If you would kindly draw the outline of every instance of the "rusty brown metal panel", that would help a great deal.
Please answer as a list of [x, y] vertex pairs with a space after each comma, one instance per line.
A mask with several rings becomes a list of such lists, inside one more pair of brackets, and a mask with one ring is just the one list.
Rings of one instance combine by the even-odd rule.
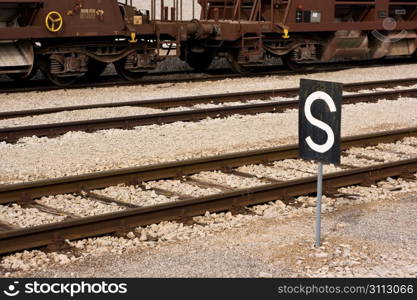
[[[237, 39], [242, 31], [249, 32], [257, 32], [268, 33], [276, 32], [281, 23], [284, 27], [288, 27], [291, 32], [331, 32], [341, 30], [360, 30], [364, 31], [375, 30], [384, 30], [383, 22], [386, 18], [378, 17], [378, 12], [384, 12], [388, 17], [388, 9], [390, 2], [389, 0], [373, 1], [345, 1], [337, 2], [334, 0], [312, 1], [308, 0], [300, 0], [296, 1], [289, 1], [274, 7], [275, 16], [281, 15], [281, 17], [274, 20], [276, 27], [274, 31], [271, 26], [265, 26], [265, 22], [259, 22], [256, 24], [246, 26], [246, 31], [238, 26], [247, 22], [242, 16], [241, 22], [237, 25], [231, 20], [220, 20], [219, 22], [222, 28], [222, 33], [221, 38], [227, 40]], [[354, 8], [357, 5], [366, 5], [370, 7], [374, 7], [368, 14], [364, 14], [365, 21], [359, 22], [339, 22], [335, 20], [335, 5], [349, 5]], [[296, 10], [309, 11], [318, 11], [322, 14], [320, 23], [305, 23], [307, 22], [296, 23]], [[399, 20], [397, 24], [397, 29], [400, 30], [404, 29], [411, 30], [417, 29], [417, 21], [403, 21]], [[265, 0], [262, 4], [263, 13], [270, 21], [270, 7], [269, 0]], [[216, 9], [226, 2], [222, 0], [211, 0], [208, 2], [216, 5]], [[278, 12], [283, 9], [287, 9], [287, 13], [284, 15]], [[397, 2], [390, 4], [402, 4]]]
[[[100, 1], [96, 0], [84, 0], [82, 8], [76, 8], [73, 1], [67, 0], [56, 1], [52, 0], [34, 1], [20, 0], [16, 3], [27, 3], [40, 2], [44, 5], [35, 16], [32, 26], [20, 28], [0, 28], [0, 39], [17, 39], [40, 38], [95, 36], [129, 35], [128, 25], [133, 25], [133, 16], [127, 16], [127, 25], [121, 14], [117, 0]], [[221, 28], [221, 34], [214, 39], [221, 39], [233, 41], [241, 37], [245, 33], [267, 33], [280, 32], [279, 27], [280, 20], [292, 32], [319, 32], [345, 30], [384, 30], [383, 19], [375, 16], [374, 20], [368, 20], [364, 22], [335, 22], [334, 16], [336, 1], [332, 0], [317, 1], [303, 0], [289, 1], [284, 5], [290, 5], [288, 12], [285, 19], [276, 19], [276, 27], [268, 22], [250, 22], [243, 20], [243, 15], [241, 22], [237, 23], [230, 20], [219, 20], [218, 24]], [[176, 38], [182, 22], [165, 22], [157, 21], [149, 24], [137, 24], [132, 27], [139, 34], [154, 35], [158, 32]], [[310, 23], [295, 23], [296, 10], [301, 8], [305, 10], [317, 10], [321, 12], [321, 22], [316, 24]], [[62, 15], [64, 24], [62, 30], [55, 33], [49, 32], [45, 26], [45, 16], [52, 11], [57, 11]], [[358, 3], [375, 3], [375, 15], [380, 11], [388, 12], [389, 1], [385, 0], [360, 2]], [[399, 21], [397, 25], [398, 30], [404, 29], [411, 30], [417, 29], [417, 21]], [[271, 16], [271, 9], [270, 0], [263, 0], [260, 6], [265, 16]], [[218, 1], [212, 0], [208, 2], [220, 5], [224, 0]], [[202, 21], [202, 23], [213, 25], [213, 20], [209, 21]], [[342, 4], [357, 3], [353, 1], [343, 1]], [[279, 16], [278, 10], [275, 5], [274, 15]], [[10, 2], [1, 0], [0, 3]], [[100, 17], [99, 12], [104, 12]], [[205, 0], [200, 3], [206, 4]]]
[[[0, 31], [0, 39], [19, 38], [43, 38], [66, 37], [91, 36], [103, 36], [116, 35], [125, 32], [125, 23], [122, 17], [117, 0], [109, 0], [105, 1], [93, 0], [84, 0], [82, 8], [77, 6], [74, 1], [67, 0], [53, 1], [55, 0], [29, 1], [0, 1], [0, 3], [26, 3], [41, 2], [43, 5], [36, 14], [33, 19], [33, 23], [27, 26], [18, 28], [2, 28]], [[62, 29], [56, 32], [49, 32], [45, 25], [45, 19], [49, 12], [57, 12], [62, 16], [63, 22]]]
[[[382, 30], [386, 30], [383, 25], [382, 21], [378, 22], [358, 22], [342, 23], [326, 24], [322, 23], [318, 24], [288, 24], [291, 32], [319, 32], [317, 31], [326, 32], [332, 32], [342, 30], [358, 30], [363, 31]], [[398, 21], [396, 29], [399, 30], [405, 29], [408, 30], [417, 30], [417, 21], [408, 22]]]

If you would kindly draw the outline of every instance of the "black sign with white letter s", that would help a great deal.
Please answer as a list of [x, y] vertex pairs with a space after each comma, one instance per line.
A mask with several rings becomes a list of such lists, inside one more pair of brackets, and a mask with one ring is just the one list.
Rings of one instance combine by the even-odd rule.
[[327, 164], [340, 164], [341, 107], [343, 92], [343, 85], [338, 83], [301, 79], [300, 86], [299, 126], [299, 145], [300, 157], [307, 160], [313, 160]]

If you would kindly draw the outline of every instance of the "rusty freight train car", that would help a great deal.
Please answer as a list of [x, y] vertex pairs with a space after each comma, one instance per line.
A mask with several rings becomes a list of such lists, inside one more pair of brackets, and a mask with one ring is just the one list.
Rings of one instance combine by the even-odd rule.
[[[353, 60], [365, 60], [396, 56], [415, 56], [417, 41], [417, 1], [393, 0], [358, 0], [354, 1], [326, 0], [315, 1], [311, 0], [145, 0], [138, 2], [146, 8], [133, 6], [132, 1], [102, 0], [0, 0], [0, 74], [6, 74], [17, 80], [28, 79], [39, 69], [54, 83], [60, 85], [70, 84], [79, 78], [93, 78], [99, 75], [109, 63], [113, 63], [121, 76], [129, 80], [136, 80], [168, 56], [178, 56], [195, 69], [203, 70], [210, 65], [215, 56], [226, 57], [235, 71], [243, 73], [263, 64], [268, 57], [280, 57], [290, 68], [298, 68], [314, 63]], [[193, 15], [187, 21], [183, 16], [183, 8], [193, 6]], [[200, 8], [198, 15], [194, 13], [198, 4]]]
[[205, 54], [216, 53], [228, 56], [235, 70], [239, 72], [244, 72], [263, 62], [267, 56], [281, 57], [289, 66], [294, 68], [301, 67], [306, 64], [347, 60], [378, 59], [390, 56], [414, 56], [416, 51], [417, 39], [416, 31], [417, 27], [417, 1], [389, 0], [358, 0], [354, 1], [324, 0], [199, 0], [202, 7], [201, 22], [211, 22], [218, 25], [216, 37], [201, 41], [201, 48], [212, 49]]
[[[94, 78], [100, 74], [109, 63], [113, 63], [121, 76], [131, 81], [141, 77], [143, 73], [155, 67], [158, 61], [169, 55], [180, 55], [179, 49], [170, 49], [180, 44], [180, 40], [194, 39], [198, 35], [203, 38], [198, 22], [182, 22], [175, 18], [157, 20], [156, 1], [152, 1], [152, 10], [142, 10], [133, 6], [132, 1], [102, 0], [0, 0], [0, 74], [5, 74], [16, 80], [28, 79], [40, 68], [48, 79], [58, 85], [67, 85], [82, 77]], [[162, 0], [160, 8], [163, 12], [166, 8]], [[175, 4], [176, 11], [170, 10], [176, 16], [179, 10]]]

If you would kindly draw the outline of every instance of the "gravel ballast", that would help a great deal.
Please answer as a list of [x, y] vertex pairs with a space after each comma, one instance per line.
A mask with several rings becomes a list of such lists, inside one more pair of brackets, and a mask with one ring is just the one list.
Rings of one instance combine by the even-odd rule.
[[17, 227], [24, 228], [36, 226], [63, 221], [67, 216], [60, 216], [54, 215], [47, 213], [41, 211], [36, 208], [23, 208], [17, 204], [13, 204], [11, 205], [0, 205], [0, 222], [4, 221]]
[[169, 202], [173, 202], [178, 200], [178, 196], [173, 196], [169, 197], [162, 195], [158, 194], [152, 190], [148, 190], [140, 188], [141, 187], [120, 185], [110, 187], [100, 190], [95, 191], [95, 193], [109, 197], [120, 201], [139, 206], [150, 206]]
[[58, 209], [65, 212], [78, 216], [83, 217], [93, 216], [103, 214], [120, 211], [126, 208], [118, 206], [114, 203], [105, 204], [100, 202], [95, 201], [91, 199], [86, 199], [80, 196], [66, 195], [59, 195], [55, 196], [44, 197], [35, 201], [43, 205]]
[[[26, 251], [3, 257], [0, 268], [4, 276], [26, 276], [41, 277], [50, 276], [78, 277], [82, 276], [127, 277], [314, 277], [318, 276], [339, 277], [415, 277], [417, 273], [415, 262], [416, 248], [416, 226], [411, 226], [416, 220], [417, 180], [409, 181], [389, 179], [370, 187], [357, 186], [340, 189], [342, 193], [354, 193], [356, 199], [324, 197], [323, 234], [323, 246], [317, 249], [313, 247], [314, 210], [312, 197], [300, 197], [296, 199], [296, 206], [289, 206], [277, 201], [251, 208], [252, 215], [234, 215], [230, 213], [208, 214], [194, 218], [196, 224], [186, 226], [180, 223], [165, 222], [137, 229], [123, 237], [109, 236], [82, 240], [68, 243], [74, 250], [48, 253], [37, 251]], [[396, 220], [394, 227], [391, 220]]]
[[[71, 132], [55, 139], [41, 138], [23, 138], [16, 144], [0, 143], [0, 154], [9, 159], [0, 161], [0, 183], [10, 183], [81, 174], [98, 171], [144, 165], [209, 156], [233, 152], [280, 146], [297, 141], [298, 113], [294, 110], [281, 114], [261, 114], [253, 116], [233, 116], [223, 119], [209, 119], [194, 123], [185, 123], [181, 122], [159, 126], [155, 125], [135, 128], [135, 130], [109, 130], [93, 133]], [[383, 101], [373, 104], [348, 105], [344, 107], [342, 125], [344, 136], [353, 135], [413, 126], [417, 125], [417, 106], [414, 99], [403, 98], [393, 105], [393, 101]]]
[[214, 188], [203, 188], [189, 183], [183, 182], [179, 180], [162, 180], [160, 181], [153, 181], [145, 183], [146, 188], [150, 189], [155, 188], [160, 189], [190, 197], [200, 197], [207, 196], [220, 193], [221, 190]]

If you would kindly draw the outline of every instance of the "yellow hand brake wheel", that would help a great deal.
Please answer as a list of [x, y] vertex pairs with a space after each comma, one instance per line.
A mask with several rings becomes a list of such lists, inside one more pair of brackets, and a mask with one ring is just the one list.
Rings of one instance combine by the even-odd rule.
[[61, 14], [59, 12], [55, 11], [52, 11], [48, 13], [45, 19], [45, 25], [47, 29], [51, 32], [57, 32], [61, 30], [63, 26], [63, 18]]

